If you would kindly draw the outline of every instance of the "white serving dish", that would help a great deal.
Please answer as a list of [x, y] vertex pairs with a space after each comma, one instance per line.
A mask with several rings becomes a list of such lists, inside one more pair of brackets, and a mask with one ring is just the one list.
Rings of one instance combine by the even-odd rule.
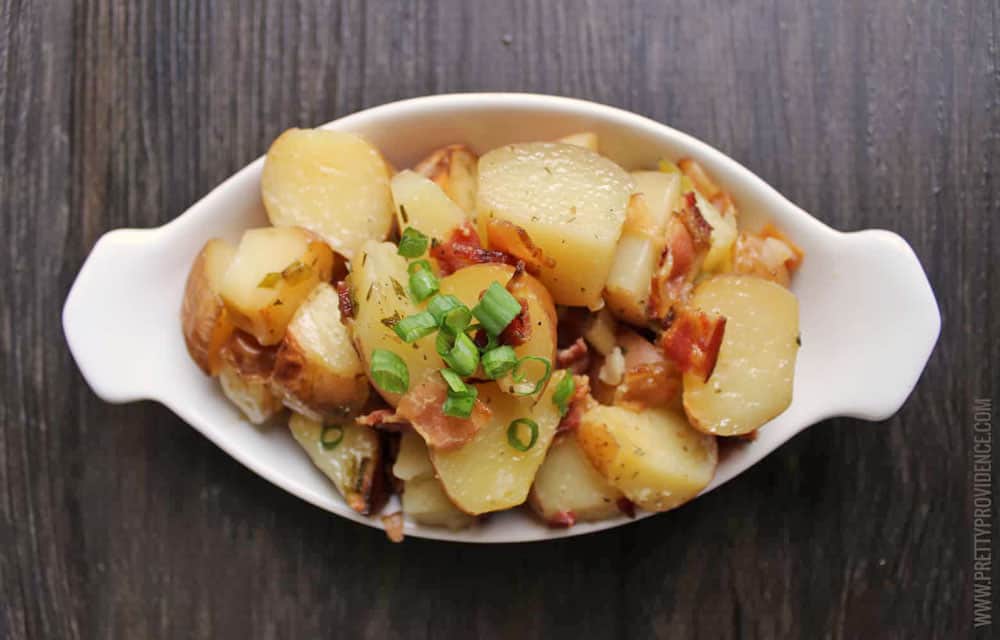
[[[835, 415], [883, 421], [899, 409], [917, 382], [939, 334], [940, 316], [934, 295], [918, 259], [903, 238], [883, 230], [841, 233], [811, 217], [741, 165], [699, 140], [644, 117], [603, 105], [568, 98], [523, 94], [486, 93], [430, 96], [383, 105], [338, 119], [325, 127], [356, 132], [374, 142], [395, 166], [408, 167], [438, 145], [463, 141], [480, 152], [508, 142], [554, 138], [586, 129], [599, 133], [603, 152], [627, 168], [654, 167], [658, 158], [694, 157], [734, 196], [747, 227], [771, 220], [804, 248], [807, 257], [792, 286], [800, 302], [802, 344], [795, 374], [794, 400], [788, 410], [761, 429], [756, 440], [727, 451], [707, 492], [729, 481], [808, 426]], [[69, 347], [85, 379], [100, 398], [116, 404], [150, 398], [163, 404], [251, 470], [289, 492], [339, 516], [381, 528], [380, 518], [364, 518], [348, 508], [328, 481], [312, 465], [281, 424], [265, 429], [252, 427], [222, 395], [215, 380], [205, 377], [189, 358], [180, 331], [179, 312], [184, 284], [192, 259], [210, 236], [236, 241], [245, 228], [268, 224], [259, 194], [262, 157], [235, 174], [176, 219], [154, 230], [114, 230], [99, 239], [80, 271], [64, 306], [63, 323]], [[406, 523], [405, 535], [465, 542], [516, 542], [568, 537], [628, 524], [628, 517], [562, 529], [549, 528], [524, 512], [497, 513], [480, 527], [458, 532]]]

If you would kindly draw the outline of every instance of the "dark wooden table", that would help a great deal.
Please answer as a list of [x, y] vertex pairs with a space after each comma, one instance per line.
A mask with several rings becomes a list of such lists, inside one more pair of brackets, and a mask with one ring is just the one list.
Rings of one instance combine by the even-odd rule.
[[[995, 255], [1000, 228], [1000, 12], [995, 2], [826, 2], [465, 2], [57, 2], [0, 0], [0, 340], [0, 638], [451, 638], [651, 637], [958, 638], [972, 634], [972, 409], [975, 398], [999, 399], [1000, 302]], [[83, 382], [65, 346], [59, 315], [68, 287], [97, 237], [116, 226], [151, 227], [170, 221], [231, 173], [262, 153], [277, 134], [290, 125], [313, 125], [379, 103], [422, 94], [474, 90], [525, 91], [570, 95], [624, 107], [692, 133], [734, 157], [819, 218], [843, 230], [884, 227], [907, 237], [926, 267], [944, 314], [943, 336], [920, 383], [901, 413], [881, 425], [834, 419], [807, 431], [730, 485], [675, 512], [605, 533], [554, 543], [483, 547], [416, 541], [391, 546], [382, 533], [331, 516], [270, 485], [235, 462], [158, 404], [111, 406], [99, 401]]]

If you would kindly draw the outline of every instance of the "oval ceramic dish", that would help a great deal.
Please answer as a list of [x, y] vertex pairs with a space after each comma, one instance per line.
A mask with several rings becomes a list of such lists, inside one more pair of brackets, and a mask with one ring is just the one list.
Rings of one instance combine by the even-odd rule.
[[[737, 162], [690, 136], [640, 116], [603, 105], [559, 97], [518, 94], [460, 94], [417, 98], [376, 107], [336, 120], [325, 127], [361, 133], [382, 150], [394, 165], [406, 168], [440, 145], [463, 141], [480, 153], [504, 143], [555, 138], [587, 129], [599, 134], [603, 153], [627, 168], [655, 167], [659, 158], [693, 157], [735, 198], [747, 229], [771, 220], [805, 250], [807, 258], [791, 285], [800, 302], [802, 347], [798, 355], [792, 406], [760, 430], [755, 441], [727, 449], [707, 492], [729, 481], [808, 426], [835, 415], [882, 421], [898, 410], [915, 385], [938, 337], [941, 316], [926, 276], [910, 246], [897, 235], [880, 229], [843, 234], [814, 219]], [[255, 429], [221, 393], [217, 381], [204, 376], [187, 354], [178, 317], [185, 280], [193, 258], [210, 236], [236, 242], [244, 229], [268, 224], [258, 189], [264, 158], [260, 158], [230, 178], [173, 221], [153, 230], [116, 230], [101, 237], [80, 271], [64, 306], [63, 325], [70, 349], [87, 382], [102, 399], [115, 404], [149, 398], [162, 403], [251, 470], [293, 494], [342, 517], [381, 528], [379, 517], [362, 517], [347, 507], [331, 484], [312, 464], [282, 425]], [[458, 532], [406, 523], [405, 535], [468, 542], [516, 542], [568, 537], [627, 524], [626, 517], [560, 529], [550, 528], [522, 509], [497, 514], [478, 527]], [[399, 509], [391, 501], [384, 513]]]

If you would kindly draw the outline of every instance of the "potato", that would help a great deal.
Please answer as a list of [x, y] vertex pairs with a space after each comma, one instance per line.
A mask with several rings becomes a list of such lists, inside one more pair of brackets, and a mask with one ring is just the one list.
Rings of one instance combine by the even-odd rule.
[[662, 234], [671, 213], [680, 207], [678, 200], [681, 194], [681, 179], [679, 174], [666, 173], [659, 171], [638, 171], [630, 173], [636, 185], [636, 191], [642, 194], [647, 205], [650, 217], [657, 230]]
[[[349, 422], [337, 427], [327, 426], [294, 412], [288, 424], [294, 438], [309, 456], [314, 464], [329, 478], [351, 508], [363, 515], [369, 515], [379, 508], [384, 497], [382, 471], [382, 453], [378, 433], [372, 428]], [[336, 444], [331, 445], [340, 435], [342, 428], [342, 439]]]
[[259, 425], [266, 422], [283, 409], [282, 402], [273, 392], [267, 381], [247, 377], [240, 374], [231, 363], [223, 361], [219, 370], [219, 381], [224, 394], [244, 415], [251, 423]]
[[[369, 375], [373, 352], [377, 349], [386, 349], [398, 355], [407, 366], [411, 386], [421, 380], [426, 372], [443, 366], [435, 348], [435, 335], [425, 337], [411, 344], [404, 343], [392, 329], [392, 322], [420, 311], [408, 294], [407, 260], [398, 254], [396, 244], [371, 241], [362, 246], [359, 259], [353, 263], [350, 282], [357, 305], [352, 327], [355, 340], [366, 371]], [[398, 404], [400, 394], [390, 393], [373, 385], [393, 408]]]
[[[560, 371], [555, 373], [537, 402], [529, 398], [521, 398], [505, 394], [493, 382], [477, 385], [479, 399], [492, 411], [488, 421], [475, 435], [471, 441], [456, 449], [444, 450], [431, 449], [431, 461], [446, 493], [459, 509], [473, 515], [514, 507], [525, 501], [537, 471], [554, 436], [560, 417], [558, 409], [552, 401], [552, 395], [559, 381], [567, 372]], [[534, 446], [523, 452], [512, 447], [508, 440], [508, 429], [513, 421], [521, 418], [532, 419], [538, 426], [538, 436]], [[522, 442], [527, 441], [527, 434], [521, 434]]]
[[425, 477], [406, 481], [401, 500], [403, 513], [417, 523], [432, 526], [443, 526], [453, 530], [466, 528], [475, 523], [476, 519], [458, 509], [447, 496], [439, 480], [433, 477]]
[[271, 223], [278, 227], [299, 226], [313, 231], [339, 253], [350, 260], [364, 241], [385, 239], [393, 226], [393, 206], [389, 183], [389, 170], [379, 151], [360, 137], [346, 132], [314, 129], [289, 129], [276, 139], [268, 151], [261, 179], [262, 197]]
[[439, 186], [427, 178], [407, 169], [393, 177], [391, 185], [400, 230], [412, 227], [426, 235], [439, 240], [447, 239], [453, 230], [466, 222], [467, 218], [465, 212], [446, 195]]
[[707, 486], [713, 477], [718, 458], [716, 439], [692, 429], [680, 412], [666, 409], [650, 408], [638, 413], [622, 407], [592, 405], [583, 416], [577, 434], [580, 446], [599, 473], [640, 507], [649, 511], [667, 511], [693, 498]]
[[557, 304], [598, 308], [602, 305], [601, 295], [611, 267], [617, 242], [621, 233], [630, 196], [634, 189], [632, 178], [620, 167], [604, 157], [578, 146], [556, 143], [525, 143], [500, 147], [480, 157], [477, 220], [481, 237], [486, 238], [489, 222], [494, 219], [503, 220], [522, 228], [551, 263], [542, 267], [539, 279], [547, 286]]
[[428, 450], [423, 438], [413, 430], [407, 429], [401, 435], [399, 451], [392, 470], [394, 477], [404, 481], [433, 477], [434, 471], [430, 461]]
[[664, 241], [663, 225], [652, 218], [644, 198], [636, 193], [631, 197], [625, 225], [617, 246], [614, 258], [604, 291], [604, 298], [608, 307], [615, 316], [634, 325], [641, 326], [647, 324], [648, 308], [653, 274], [663, 251]]
[[724, 436], [738, 435], [752, 432], [785, 410], [791, 402], [799, 333], [797, 300], [793, 294], [778, 284], [752, 276], [733, 276], [725, 275], [705, 280], [695, 289], [692, 304], [709, 313], [726, 316], [725, 332], [714, 370], [707, 382], [692, 374], [685, 374], [683, 380], [683, 405], [692, 425], [701, 431]]
[[600, 355], [607, 356], [611, 354], [617, 343], [616, 333], [618, 329], [617, 322], [609, 310], [603, 309], [593, 315], [583, 332], [583, 337], [592, 348]]
[[274, 390], [289, 408], [315, 419], [334, 418], [349, 415], [363, 407], [369, 396], [369, 387], [364, 368], [356, 352], [347, 328], [341, 321], [338, 295], [332, 286], [324, 282], [315, 287], [293, 316], [277, 354], [272, 380]]
[[734, 246], [738, 236], [738, 230], [736, 217], [730, 210], [724, 215], [704, 197], [699, 193], [695, 191], [697, 207], [703, 218], [712, 227], [709, 250], [702, 265], [703, 272], [722, 272], [731, 270], [733, 259]]
[[234, 325], [251, 334], [263, 345], [277, 344], [282, 340], [287, 325], [294, 313], [316, 284], [330, 280], [334, 263], [334, 256], [329, 247], [307, 231], [295, 227], [251, 229], [245, 232], [223, 279], [220, 294]]
[[220, 295], [222, 281], [235, 252], [234, 248], [223, 240], [213, 239], [207, 242], [194, 261], [187, 279], [181, 311], [182, 329], [188, 352], [197, 365], [208, 375], [217, 375], [220, 367], [219, 351], [232, 332], [233, 328]]
[[596, 153], [599, 151], [599, 142], [597, 134], [592, 132], [581, 132], [565, 136], [556, 141], [560, 143], [569, 144], [585, 148]]
[[438, 149], [415, 166], [415, 171], [425, 176], [438, 185], [451, 200], [469, 214], [475, 213], [478, 176], [478, 156], [465, 145], [457, 144]]
[[622, 493], [611, 485], [593, 466], [580, 447], [575, 434], [570, 433], [556, 439], [548, 452], [545, 460], [539, 469], [529, 497], [529, 504], [542, 519], [551, 524], [570, 524], [574, 521], [591, 521], [609, 518], [619, 514], [618, 501], [623, 497]]

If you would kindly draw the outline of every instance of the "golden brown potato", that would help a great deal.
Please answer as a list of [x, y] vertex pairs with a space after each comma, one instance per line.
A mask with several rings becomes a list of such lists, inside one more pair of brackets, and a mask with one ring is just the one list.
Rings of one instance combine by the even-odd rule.
[[651, 511], [667, 511], [693, 498], [707, 486], [713, 477], [718, 457], [716, 439], [690, 428], [682, 413], [667, 409], [651, 408], [637, 413], [621, 407], [593, 405], [584, 414], [577, 435], [580, 446], [596, 469], [614, 486], [623, 492], [627, 498], [642, 508]]
[[411, 227], [432, 238], [443, 240], [448, 238], [453, 230], [466, 222], [467, 218], [466, 213], [445, 194], [439, 186], [421, 174], [406, 170], [393, 177], [391, 185], [400, 230]]
[[347, 422], [340, 426], [325, 425], [294, 412], [288, 424], [292, 435], [307, 453], [315, 465], [329, 478], [351, 508], [363, 515], [369, 515], [377, 511], [385, 497], [382, 470], [382, 451], [378, 433], [369, 427]]
[[570, 433], [555, 440], [536, 476], [529, 498], [529, 505], [542, 519], [551, 524], [567, 526], [577, 521], [592, 521], [610, 518], [620, 514], [618, 504], [623, 494], [609, 483], [593, 466], [580, 447], [575, 434]]
[[329, 281], [334, 267], [334, 256], [329, 247], [307, 231], [296, 227], [250, 229], [245, 232], [222, 282], [221, 295], [233, 324], [237, 327], [251, 334], [263, 345], [274, 345], [282, 340], [288, 323], [298, 307], [317, 283]]
[[726, 318], [725, 332], [714, 370], [706, 382], [697, 375], [685, 374], [683, 380], [683, 405], [692, 425], [701, 431], [723, 436], [737, 435], [752, 432], [785, 410], [791, 402], [799, 333], [797, 300], [791, 292], [777, 284], [756, 276], [715, 276], [703, 282], [696, 289], [691, 303], [709, 314], [720, 314]]
[[233, 326], [227, 315], [220, 293], [223, 278], [235, 252], [232, 246], [220, 239], [212, 239], [207, 242], [194, 261], [187, 279], [181, 311], [182, 329], [188, 351], [195, 363], [208, 375], [217, 375], [221, 365], [219, 351], [232, 332]]
[[465, 145], [457, 144], [447, 146], [437, 150], [416, 165], [415, 171], [425, 176], [437, 184], [451, 200], [467, 213], [474, 214], [478, 179], [478, 156]]
[[338, 253], [351, 260], [361, 243], [373, 239], [380, 240], [387, 237], [392, 228], [393, 208], [387, 165], [378, 150], [358, 136], [345, 132], [314, 129], [289, 129], [276, 139], [268, 151], [261, 179], [262, 197], [272, 224], [279, 227], [298, 226], [313, 231]]
[[599, 152], [599, 140], [597, 134], [593, 132], [581, 132], [565, 136], [556, 141], [560, 143], [569, 144], [585, 148], [596, 153]]
[[341, 321], [338, 296], [333, 287], [324, 282], [315, 287], [293, 316], [277, 354], [272, 380], [272, 386], [286, 406], [309, 417], [320, 420], [348, 416], [363, 407], [369, 396], [369, 387], [364, 367], [354, 348], [348, 329]]
[[454, 530], [464, 528], [474, 523], [475, 519], [459, 510], [446, 495], [440, 482], [434, 476], [434, 472], [424, 440], [415, 431], [407, 430], [401, 436], [400, 449], [393, 467], [393, 474], [404, 482], [402, 505], [404, 513], [417, 523], [433, 526], [444, 526]]
[[736, 216], [731, 210], [723, 214], [702, 195], [695, 191], [697, 207], [703, 218], [712, 227], [709, 249], [701, 268], [707, 272], [713, 273], [729, 271], [732, 267], [734, 246], [738, 236], [738, 230]]
[[480, 157], [477, 220], [481, 237], [488, 237], [488, 226], [492, 220], [503, 220], [523, 229], [547, 259], [538, 276], [558, 304], [599, 308], [603, 303], [601, 297], [612, 263], [634, 183], [625, 171], [609, 160], [582, 147], [557, 143], [526, 143], [499, 147]]

